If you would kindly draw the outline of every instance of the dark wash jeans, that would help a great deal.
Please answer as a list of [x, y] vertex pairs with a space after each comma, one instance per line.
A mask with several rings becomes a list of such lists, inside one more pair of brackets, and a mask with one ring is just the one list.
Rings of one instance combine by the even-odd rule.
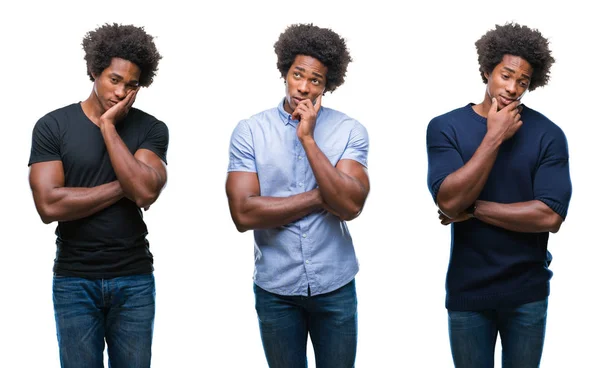
[[317, 368], [353, 368], [355, 360], [357, 341], [357, 300], [354, 280], [344, 286], [332, 292], [315, 296], [282, 296], [268, 292], [255, 285], [254, 286], [256, 308], [264, 351], [270, 368], [307, 368], [306, 346], [309, 332], [313, 345]]
[[494, 368], [494, 354], [497, 335], [500, 334], [502, 345], [502, 368], [536, 368], [540, 365], [545, 335], [548, 298], [542, 300], [521, 305], [517, 307], [472, 312], [466, 311], [448, 311], [449, 330], [451, 347], [454, 363], [457, 368]]
[[153, 274], [148, 274], [95, 280], [73, 277], [53, 276], [53, 298], [61, 364], [62, 368], [92, 368], [103, 367], [103, 353], [105, 339], [108, 347], [109, 367], [116, 368], [143, 368], [150, 367], [151, 349], [155, 311], [155, 283]]

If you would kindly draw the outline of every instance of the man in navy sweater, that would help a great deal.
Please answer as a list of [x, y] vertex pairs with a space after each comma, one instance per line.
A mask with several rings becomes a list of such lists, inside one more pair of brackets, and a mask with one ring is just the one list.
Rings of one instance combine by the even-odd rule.
[[439, 209], [439, 217], [443, 225], [452, 224], [452, 245], [446, 283], [450, 341], [455, 367], [493, 367], [496, 338], [499, 332], [502, 340], [502, 359], [504, 367], [539, 367], [544, 339], [549, 288], [551, 255], [547, 250], [549, 232], [557, 232], [566, 216], [572, 190], [569, 173], [567, 140], [561, 129], [542, 114], [521, 104], [524, 93], [548, 84], [550, 68], [554, 61], [545, 38], [536, 30], [516, 24], [506, 24], [489, 31], [476, 42], [481, 75], [486, 87], [483, 101], [477, 105], [471, 103], [433, 119], [427, 128], [428, 186]]

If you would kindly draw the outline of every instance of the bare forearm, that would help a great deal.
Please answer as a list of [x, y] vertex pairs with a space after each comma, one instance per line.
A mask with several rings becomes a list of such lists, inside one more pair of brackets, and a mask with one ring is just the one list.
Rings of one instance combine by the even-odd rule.
[[242, 232], [249, 230], [273, 228], [286, 225], [303, 217], [316, 210], [322, 208], [322, 200], [317, 188], [311, 191], [288, 197], [273, 197], [253, 196], [246, 199], [239, 210], [232, 209], [232, 216], [238, 230]]
[[454, 218], [470, 206], [479, 196], [487, 181], [490, 172], [496, 159], [501, 142], [501, 140], [486, 135], [478, 148], [472, 157], [462, 168], [447, 176], [440, 187], [437, 197], [437, 204], [441, 211], [450, 218]]
[[137, 160], [119, 136], [114, 125], [109, 123], [105, 123], [100, 125], [112, 166], [125, 195], [140, 207], [148, 206], [154, 202], [162, 189], [160, 184], [161, 180], [159, 174], [151, 167]]
[[330, 207], [345, 220], [349, 220], [355, 218], [359, 214], [363, 207], [368, 193], [366, 188], [356, 179], [342, 172], [332, 165], [328, 159], [318, 147], [315, 141], [311, 139], [302, 141], [303, 146], [324, 201]]
[[480, 220], [491, 225], [497, 226], [511, 231], [532, 233], [545, 232], [557, 232], [562, 224], [562, 218], [544, 203], [537, 200], [506, 204], [478, 200], [476, 203], [475, 217]]
[[87, 217], [115, 203], [125, 196], [118, 181], [114, 181], [109, 183], [90, 188], [73, 188], [63, 187], [52, 189], [43, 200], [41, 199], [35, 201], [37, 210], [44, 223], [50, 223], [54, 221], [71, 221]]

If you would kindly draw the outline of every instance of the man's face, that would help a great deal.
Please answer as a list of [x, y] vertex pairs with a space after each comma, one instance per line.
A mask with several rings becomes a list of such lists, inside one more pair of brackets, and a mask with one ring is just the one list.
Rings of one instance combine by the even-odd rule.
[[524, 95], [528, 88], [531, 80], [533, 69], [527, 61], [517, 56], [506, 54], [503, 58], [501, 62], [494, 68], [491, 74], [485, 73], [484, 74], [488, 81], [487, 86], [486, 97], [491, 105], [492, 96], [496, 98], [499, 110], [516, 100], [520, 100]]
[[284, 105], [284, 109], [291, 114], [296, 108], [299, 102], [306, 99], [310, 99], [314, 103], [317, 97], [325, 92], [327, 67], [317, 59], [304, 55], [297, 55], [286, 76], [286, 96]]
[[127, 60], [119, 58], [112, 58], [111, 64], [98, 75], [94, 75], [94, 91], [98, 101], [103, 110], [106, 111], [125, 98], [130, 90], [135, 90], [139, 85], [139, 79], [141, 71], [137, 65]]

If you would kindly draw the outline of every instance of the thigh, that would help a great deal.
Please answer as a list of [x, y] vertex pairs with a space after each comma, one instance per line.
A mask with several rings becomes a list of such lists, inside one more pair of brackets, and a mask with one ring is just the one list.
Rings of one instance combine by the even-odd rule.
[[75, 367], [88, 367], [92, 368], [103, 367], [104, 333], [104, 315], [102, 309], [102, 294], [99, 280], [90, 280], [74, 277], [53, 276], [53, 300], [61, 365], [62, 368]]
[[525, 304], [515, 308], [511, 309], [502, 310], [499, 315], [499, 327], [503, 350], [502, 354], [503, 368], [532, 368], [539, 367], [541, 359], [545, 335], [546, 318], [547, 314], [548, 298], [543, 300]]
[[306, 352], [307, 336], [307, 320], [306, 313], [302, 304], [303, 297], [292, 297], [280, 296], [266, 291], [254, 284], [255, 302], [262, 342], [267, 361], [270, 368], [305, 368], [307, 364]]
[[357, 342], [357, 300], [355, 284], [354, 280], [344, 286], [332, 292], [316, 296], [310, 298], [309, 309], [309, 331], [315, 352], [316, 368], [353, 368], [355, 362]]
[[487, 310], [485, 311], [453, 311], [449, 310], [448, 315], [449, 333], [452, 356], [456, 368], [492, 368], [494, 365], [494, 352], [498, 331], [496, 317], [496, 312]]
[[155, 313], [155, 283], [153, 274], [121, 277], [105, 280], [105, 291], [108, 295], [110, 304], [106, 319], [106, 339], [108, 347], [109, 363], [110, 368], [143, 368], [150, 367], [152, 338]]

